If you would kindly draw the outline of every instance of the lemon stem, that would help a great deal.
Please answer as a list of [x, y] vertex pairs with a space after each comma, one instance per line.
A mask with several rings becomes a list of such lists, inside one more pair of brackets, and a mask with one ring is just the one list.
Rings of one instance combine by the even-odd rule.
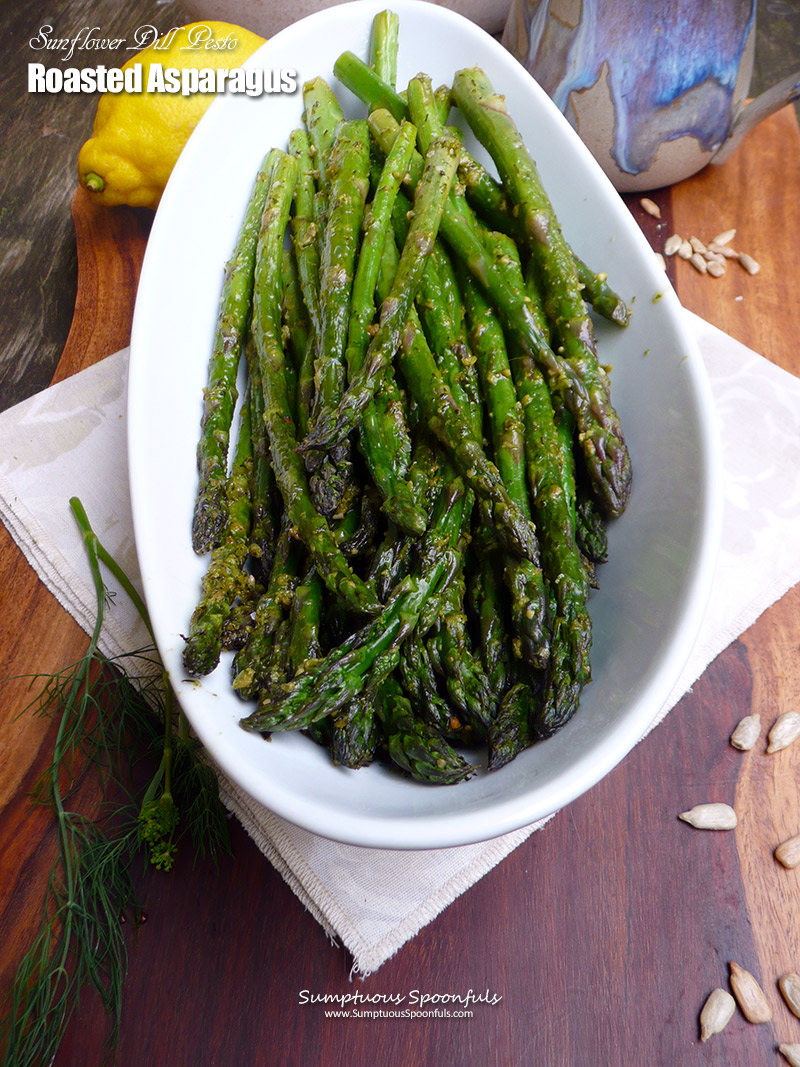
[[83, 179], [84, 186], [91, 192], [101, 192], [105, 186], [105, 182], [103, 178], [94, 172], [88, 172]]

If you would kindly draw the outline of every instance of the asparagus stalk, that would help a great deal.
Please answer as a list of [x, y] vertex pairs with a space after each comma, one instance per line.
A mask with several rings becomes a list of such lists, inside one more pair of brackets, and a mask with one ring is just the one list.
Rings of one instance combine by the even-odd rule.
[[257, 571], [265, 581], [271, 570], [275, 543], [280, 525], [280, 509], [269, 453], [269, 442], [264, 423], [264, 397], [254, 342], [251, 334], [246, 345], [247, 362], [249, 377], [248, 400], [250, 408], [250, 427], [252, 446], [252, 461], [250, 491], [252, 512], [249, 555], [257, 563]]
[[282, 152], [276, 164], [265, 209], [256, 258], [256, 284], [253, 313], [253, 326], [265, 399], [265, 421], [270, 441], [273, 468], [287, 514], [315, 562], [326, 585], [356, 613], [373, 613], [380, 608], [374, 593], [350, 568], [325, 520], [313, 506], [303, 465], [297, 450], [296, 432], [288, 398], [279, 311], [279, 274], [280, 254], [289, 213], [297, 166], [293, 157]]
[[[458, 177], [469, 203], [490, 228], [523, 240], [523, 228], [504, 187], [468, 152], [464, 151], [459, 162]], [[408, 115], [414, 94], [419, 88], [410, 82], [406, 101], [400, 96], [376, 68], [370, 69], [353, 53], [345, 52], [333, 67], [337, 77], [372, 110], [385, 109], [397, 123]], [[622, 299], [609, 285], [605, 275], [592, 270], [572, 251], [585, 298], [600, 315], [621, 326], [628, 325], [631, 311]], [[441, 85], [430, 97], [430, 106], [426, 105], [428, 115], [437, 114], [440, 125], [446, 123], [451, 108], [452, 89]], [[425, 83], [427, 76], [418, 74], [418, 79]], [[412, 114], [412, 119], [417, 125], [419, 117]]]
[[192, 540], [194, 551], [201, 554], [211, 550], [224, 533], [227, 515], [226, 496], [228, 453], [231, 423], [238, 395], [236, 380], [250, 315], [256, 247], [262, 211], [276, 155], [273, 150], [265, 158], [258, 172], [235, 248], [226, 268], [208, 374], [197, 454], [197, 465], [199, 480], [192, 524]]
[[[321, 332], [314, 370], [316, 386], [310, 426], [336, 408], [344, 392], [346, 372], [345, 358], [354, 270], [368, 186], [369, 158], [369, 141], [366, 121], [340, 121], [325, 171], [328, 196], [328, 220], [323, 236], [320, 270], [320, 320]], [[345, 497], [352, 484], [352, 463], [349, 444], [338, 441], [324, 456], [313, 456], [307, 465], [315, 471], [309, 483], [318, 511], [330, 518], [341, 514]]]
[[410, 703], [395, 680], [390, 678], [378, 690], [377, 712], [380, 717], [387, 739], [389, 755], [395, 764], [417, 781], [433, 784], [451, 785], [467, 779], [475, 770], [440, 735], [434, 727], [414, 715]]
[[312, 567], [296, 590], [292, 600], [291, 617], [291, 634], [288, 651], [289, 667], [292, 675], [305, 668], [309, 662], [321, 658], [320, 627], [322, 614], [323, 584], [316, 569]]
[[[618, 416], [610, 402], [608, 375], [597, 360], [591, 320], [587, 314], [575, 265], [557, 219], [539, 178], [537, 168], [507, 110], [503, 98], [497, 95], [483, 72], [473, 68], [457, 72], [453, 86], [453, 98], [477, 137], [490, 153], [519, 213], [527, 243], [536, 264], [542, 285], [546, 311], [558, 334], [565, 362], [582, 386], [586, 403], [578, 403], [574, 397], [570, 406], [578, 421], [590, 468], [602, 475], [597, 484], [609, 516], [618, 516], [624, 509], [631, 486], [631, 464]], [[591, 437], [583, 436], [586, 406], [597, 428]]]
[[335, 141], [337, 127], [344, 117], [340, 104], [334, 92], [324, 79], [317, 77], [305, 83], [303, 87], [303, 119], [310, 138], [313, 159], [316, 165], [319, 186], [326, 196], [329, 183], [325, 165]]
[[435, 520], [423, 539], [419, 569], [401, 581], [380, 616], [349, 638], [317, 664], [274, 692], [264, 695], [256, 711], [240, 722], [244, 728], [256, 731], [277, 731], [304, 727], [346, 706], [359, 695], [367, 684], [377, 687], [391, 672], [398, 663], [403, 642], [411, 635], [429, 598], [435, 595], [448, 571], [454, 566], [454, 553], [460, 530], [464, 504], [464, 486], [457, 479], [441, 496]]
[[[331, 736], [329, 744], [332, 759], [335, 764], [355, 769], [369, 765], [374, 759], [377, 750], [379, 729], [378, 722], [375, 713], [375, 694], [371, 691], [372, 687], [368, 685], [365, 690], [355, 697], [345, 709], [333, 716]], [[376, 674], [380, 676], [384, 673], [379, 666]]]
[[[581, 375], [580, 368], [553, 351], [548, 338], [541, 330], [527, 294], [509, 284], [508, 280], [486, 251], [483, 232], [463, 199], [445, 204], [440, 225], [443, 237], [481, 285], [499, 311], [504, 322], [545, 372], [551, 392], [563, 395], [566, 404], [574, 414], [585, 459], [595, 492], [610, 515], [615, 513], [619, 500], [616, 456], [610, 453], [616, 439], [607, 427], [608, 415], [607, 408]], [[381, 151], [388, 151], [396, 135], [397, 125], [387, 111], [375, 111], [369, 118], [370, 128]], [[419, 156], [412, 156], [408, 181], [413, 186], [419, 175]]]
[[[350, 379], [361, 371], [370, 340], [369, 330], [375, 315], [375, 293], [386, 236], [391, 222], [392, 209], [414, 148], [415, 130], [409, 123], [405, 123], [382, 169], [373, 198], [365, 217], [364, 232], [353, 285], [347, 348], [345, 356]], [[410, 452], [410, 442], [403, 409], [393, 375], [387, 372], [382, 386], [364, 410], [359, 431], [361, 449], [373, 478], [382, 496], [384, 512], [410, 534], [421, 534], [425, 530], [426, 516], [414, 499], [410, 487], [404, 478]]]
[[200, 599], [191, 617], [189, 632], [183, 654], [184, 667], [189, 674], [200, 676], [208, 674], [217, 667], [222, 649], [223, 628], [235, 601], [246, 585], [244, 566], [248, 556], [252, 513], [250, 486], [252, 462], [252, 444], [250, 430], [250, 406], [246, 403], [242, 405], [239, 437], [233, 466], [226, 486], [226, 508], [227, 518], [224, 535], [217, 547], [212, 550], [210, 562], [202, 582]]
[[299, 580], [302, 564], [302, 547], [290, 534], [285, 525], [278, 537], [272, 566], [266, 588], [257, 601], [252, 628], [245, 643], [234, 658], [233, 671], [233, 689], [241, 699], [254, 699], [265, 683], [274, 646], [276, 633], [293, 601], [295, 588]]
[[379, 72], [368, 65], [351, 51], [346, 51], [335, 61], [333, 71], [339, 81], [372, 109], [379, 108], [386, 108], [398, 122], [408, 117], [407, 105], [404, 99], [395, 89], [388, 79], [382, 78]]
[[370, 67], [382, 81], [392, 87], [395, 86], [397, 75], [397, 61], [399, 30], [399, 18], [396, 13], [386, 10], [376, 14], [372, 25], [370, 43]]
[[[512, 376], [502, 328], [481, 291], [466, 272], [462, 270], [461, 283], [470, 323], [470, 339], [477, 361], [489, 418], [489, 427], [498, 469], [511, 497], [526, 517], [531, 518], [525, 466], [523, 415]], [[549, 653], [549, 637], [546, 618], [546, 596], [541, 568], [524, 561], [507, 559], [504, 568], [504, 580], [511, 597], [512, 626], [516, 637], [515, 647], [518, 653], [534, 666], [545, 666]]]
[[301, 447], [304, 451], [327, 448], [344, 439], [354, 426], [358, 416], [374, 394], [384, 368], [388, 365], [397, 349], [427, 260], [435, 241], [446, 200], [455, 172], [459, 149], [458, 140], [447, 134], [433, 143], [420, 175], [414, 205], [414, 216], [401, 256], [391, 293], [383, 303], [378, 331], [370, 344], [361, 370], [351, 381], [334, 415], [326, 413], [320, 417]]

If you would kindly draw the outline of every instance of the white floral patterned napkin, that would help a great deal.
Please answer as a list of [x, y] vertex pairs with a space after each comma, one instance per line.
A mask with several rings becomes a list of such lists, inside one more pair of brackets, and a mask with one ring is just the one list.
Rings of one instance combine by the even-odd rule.
[[[709, 662], [800, 578], [800, 381], [687, 311], [710, 378], [723, 438], [725, 493], [722, 546], [709, 606], [693, 653], [658, 722], [705, 669]], [[124, 350], [0, 415], [0, 516], [42, 580], [87, 631], [93, 623], [93, 591], [82, 545], [68, 507], [68, 496], [79, 495], [101, 540], [131, 576], [138, 574], [127, 483], [125, 401], [128, 351]], [[220, 778], [224, 801], [316, 919], [352, 952], [356, 974], [372, 973], [458, 896], [544, 824], [539, 823], [478, 845], [426, 851], [373, 850], [335, 843], [298, 828], [261, 807], [225, 778]], [[115, 656], [147, 644], [147, 637], [122, 595], [107, 614], [104, 651]]]

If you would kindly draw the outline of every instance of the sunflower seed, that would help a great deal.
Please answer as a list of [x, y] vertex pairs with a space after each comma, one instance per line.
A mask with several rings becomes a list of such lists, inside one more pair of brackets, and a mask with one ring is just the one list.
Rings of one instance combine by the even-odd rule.
[[678, 817], [698, 829], [725, 830], [736, 828], [738, 822], [736, 814], [733, 808], [726, 804], [720, 803], [699, 804], [687, 811], [680, 813]]
[[702, 254], [706, 251], [707, 247], [700, 239], [695, 236], [690, 236], [689, 242], [694, 252]]
[[783, 1055], [791, 1067], [800, 1067], [800, 1044], [796, 1043], [787, 1044], [783, 1043], [778, 1046], [779, 1052]]
[[736, 229], [728, 229], [718, 234], [713, 238], [711, 243], [716, 244], [721, 246], [728, 245], [736, 234]]
[[761, 266], [751, 256], [746, 253], [739, 253], [738, 259], [743, 268], [750, 274], [753, 275], [759, 272]]
[[752, 714], [743, 718], [739, 723], [731, 735], [730, 740], [731, 745], [741, 751], [746, 751], [751, 749], [755, 746], [761, 731], [761, 720], [759, 714]]
[[714, 241], [708, 243], [708, 249], [716, 254], [720, 255], [727, 259], [739, 259], [739, 253], [727, 245], [720, 244]]
[[644, 197], [640, 199], [640, 205], [646, 213], [658, 219], [661, 219], [661, 211], [657, 204], [656, 204], [649, 198]]
[[779, 716], [770, 729], [768, 739], [767, 753], [772, 754], [782, 750], [792, 744], [800, 735], [800, 713], [794, 712], [786, 712]]
[[671, 256], [677, 253], [682, 246], [683, 240], [681, 236], [677, 234], [673, 234], [667, 238], [664, 247], [664, 254], [667, 256]]
[[800, 1018], [800, 975], [793, 973], [788, 973], [781, 976], [778, 980], [778, 985], [782, 995], [789, 1009], [796, 1017]]
[[655, 255], [660, 267], [664, 270], [666, 270], [666, 262], [663, 255], [660, 253], [656, 252]]
[[677, 253], [680, 258], [688, 260], [692, 257], [693, 251], [689, 241], [684, 239], [682, 241]]
[[753, 975], [734, 962], [730, 961], [730, 982], [733, 993], [740, 1008], [746, 1019], [752, 1023], [759, 1023], [768, 1022], [772, 1017], [772, 1011], [760, 986]]
[[707, 263], [707, 273], [713, 277], [720, 277], [726, 273], [726, 269], [723, 263], [716, 259], [713, 259]]
[[700, 274], [707, 274], [707, 262], [699, 252], [694, 252], [690, 257], [689, 261]]
[[792, 869], [800, 865], [800, 833], [782, 842], [774, 851], [775, 858], [787, 869]]
[[730, 993], [720, 988], [715, 988], [707, 999], [700, 1013], [700, 1042], [705, 1042], [713, 1035], [721, 1032], [725, 1027], [732, 1017], [735, 1010], [735, 1002]]

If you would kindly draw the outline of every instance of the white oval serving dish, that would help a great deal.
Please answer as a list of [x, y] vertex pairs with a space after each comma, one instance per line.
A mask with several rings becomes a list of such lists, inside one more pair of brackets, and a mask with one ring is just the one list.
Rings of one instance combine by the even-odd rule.
[[[423, 787], [378, 764], [358, 772], [334, 767], [325, 752], [302, 735], [276, 735], [269, 743], [237, 725], [246, 708], [230, 690], [229, 655], [212, 675], [198, 682], [185, 679], [181, 664], [183, 642], [206, 563], [190, 549], [190, 527], [196, 481], [195, 453], [206, 374], [224, 266], [232, 250], [256, 170], [268, 147], [284, 147], [289, 133], [301, 120], [302, 94], [222, 97], [212, 105], [181, 155], [156, 214], [143, 265], [134, 319], [129, 384], [129, 465], [136, 540], [145, 592], [160, 650], [186, 714], [217, 765], [247, 793], [280, 816], [321, 835], [357, 845], [402, 849], [454, 846], [494, 837], [546, 817], [589, 789], [617, 764], [653, 723], [679, 676], [695, 640], [710, 589], [721, 521], [720, 474], [712, 401], [700, 356], [687, 330], [678, 300], [629, 211], [571, 127], [522, 67], [494, 39], [459, 15], [420, 0], [399, 0], [390, 6], [400, 15], [399, 85], [421, 70], [448, 84], [458, 68], [480, 64], [506, 100], [533, 154], [570, 243], [633, 304], [633, 322], [624, 330], [601, 322], [597, 329], [601, 360], [612, 366], [612, 389], [634, 462], [634, 486], [627, 512], [610, 529], [610, 555], [590, 604], [594, 622], [593, 681], [584, 692], [579, 712], [557, 735], [527, 751], [504, 769], [452, 787]], [[248, 61], [248, 66], [296, 68], [299, 83], [318, 74], [331, 80], [334, 60], [347, 48], [366, 57], [372, 17], [387, 4], [360, 0], [312, 15], [279, 33]], [[362, 106], [342, 88], [339, 94], [349, 115], [363, 115]]]

